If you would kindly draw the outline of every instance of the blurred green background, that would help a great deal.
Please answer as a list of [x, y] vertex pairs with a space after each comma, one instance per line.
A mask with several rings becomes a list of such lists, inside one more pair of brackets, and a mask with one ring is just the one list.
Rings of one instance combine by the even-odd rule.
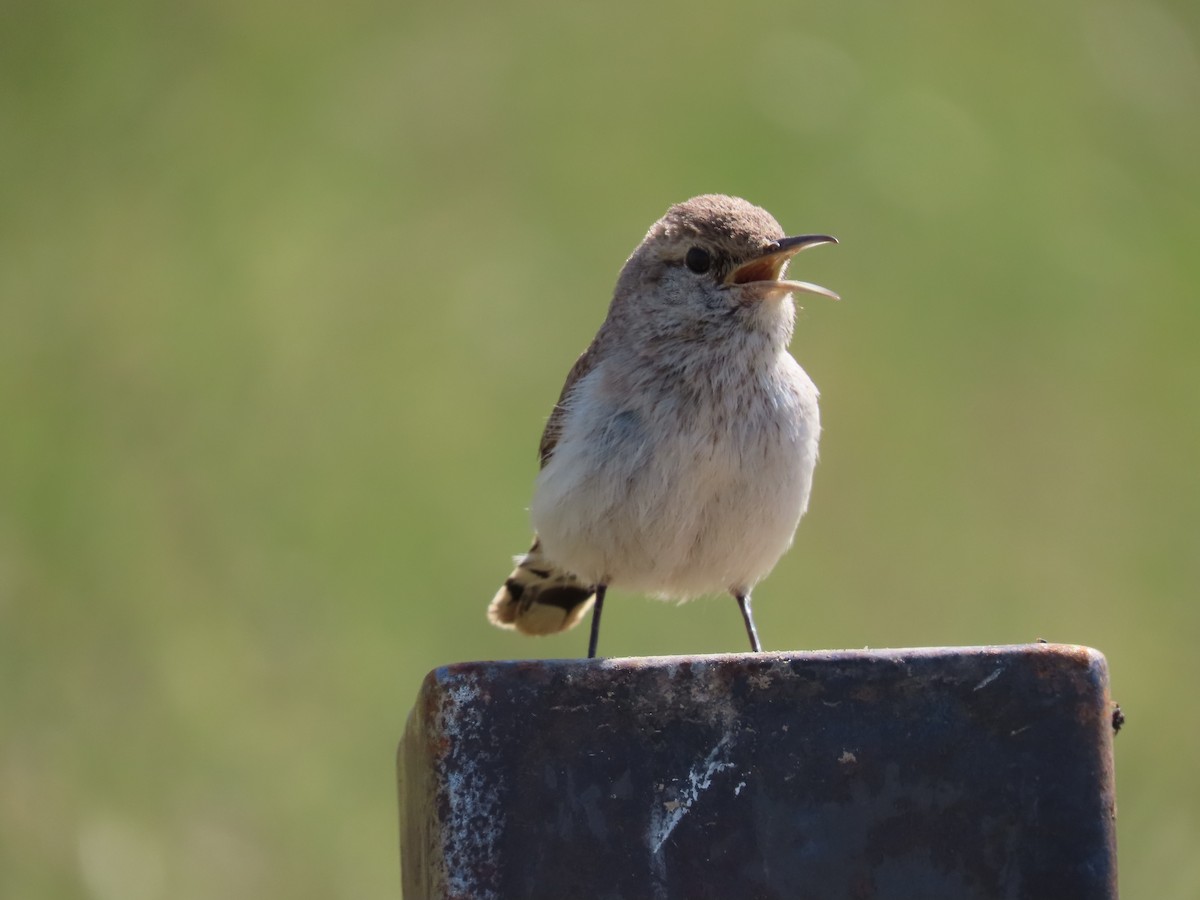
[[[843, 244], [805, 255], [792, 271], [842, 292], [842, 304], [806, 297], [792, 348], [822, 389], [826, 431], [813, 500], [794, 549], [755, 595], [759, 627], [771, 649], [1068, 641], [1103, 649], [1129, 723], [1117, 741], [1122, 887], [1127, 897], [1190, 900], [1200, 895], [1200, 719], [1195, 714], [1200, 553], [1200, 6], [1176, 2], [737, 4], [242, 2], [4, 5], [0, 42], [0, 896], [107, 900], [390, 897], [399, 895], [392, 752], [425, 671], [464, 659], [581, 655], [585, 632], [534, 641], [489, 628], [483, 609], [526, 541], [537, 437], [567, 369], [602, 320], [617, 269], [669, 204], [709, 190], [742, 195], [768, 208], [790, 232], [829, 231]], [[614, 594], [601, 650], [617, 656], [742, 650], [743, 631], [728, 598], [681, 607]]]

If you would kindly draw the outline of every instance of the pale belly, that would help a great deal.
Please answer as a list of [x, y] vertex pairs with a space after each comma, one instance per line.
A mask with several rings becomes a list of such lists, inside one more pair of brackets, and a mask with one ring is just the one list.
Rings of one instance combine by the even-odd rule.
[[583, 410], [540, 475], [530, 513], [548, 559], [588, 581], [679, 600], [724, 591], [747, 591], [770, 571], [790, 545], [798, 523], [807, 506], [820, 431], [814, 387], [810, 397], [802, 393], [741, 407], [733, 425], [722, 425], [710, 419], [651, 418], [662, 409], [647, 412]]

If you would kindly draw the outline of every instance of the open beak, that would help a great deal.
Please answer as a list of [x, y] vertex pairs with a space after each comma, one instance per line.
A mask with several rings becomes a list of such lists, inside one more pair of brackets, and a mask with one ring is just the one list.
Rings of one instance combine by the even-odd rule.
[[768, 246], [763, 254], [743, 264], [729, 274], [725, 281], [727, 285], [753, 285], [762, 295], [779, 295], [795, 292], [803, 292], [821, 295], [836, 300], [840, 299], [837, 294], [821, 286], [806, 282], [786, 280], [782, 277], [792, 256], [807, 248], [823, 244], [838, 243], [835, 237], [827, 235], [802, 235], [782, 238]]

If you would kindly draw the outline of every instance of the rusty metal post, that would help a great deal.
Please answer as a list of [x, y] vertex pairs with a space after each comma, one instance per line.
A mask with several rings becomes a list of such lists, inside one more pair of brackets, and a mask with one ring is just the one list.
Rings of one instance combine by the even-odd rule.
[[1108, 900], [1117, 897], [1111, 711], [1104, 656], [1082, 646], [1038, 644], [1006, 647], [762, 654], [631, 659], [465, 663], [431, 671], [410, 715], [399, 755], [403, 887], [406, 900], [581, 900], [588, 898], [675, 900], [841, 900], [973, 900]]

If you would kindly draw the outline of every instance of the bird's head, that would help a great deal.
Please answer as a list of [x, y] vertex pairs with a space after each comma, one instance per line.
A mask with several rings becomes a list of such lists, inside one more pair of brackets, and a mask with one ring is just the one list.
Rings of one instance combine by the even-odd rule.
[[820, 233], [787, 237], [777, 221], [766, 211], [740, 198], [720, 195], [703, 195], [673, 206], [650, 230], [626, 263], [618, 284], [613, 308], [626, 307], [628, 313], [668, 328], [698, 329], [706, 323], [740, 323], [755, 330], [784, 328], [789, 334], [794, 311], [790, 297], [795, 292], [812, 293], [838, 300], [836, 293], [818, 285], [785, 278], [790, 258], [808, 247], [837, 242], [835, 238]]

